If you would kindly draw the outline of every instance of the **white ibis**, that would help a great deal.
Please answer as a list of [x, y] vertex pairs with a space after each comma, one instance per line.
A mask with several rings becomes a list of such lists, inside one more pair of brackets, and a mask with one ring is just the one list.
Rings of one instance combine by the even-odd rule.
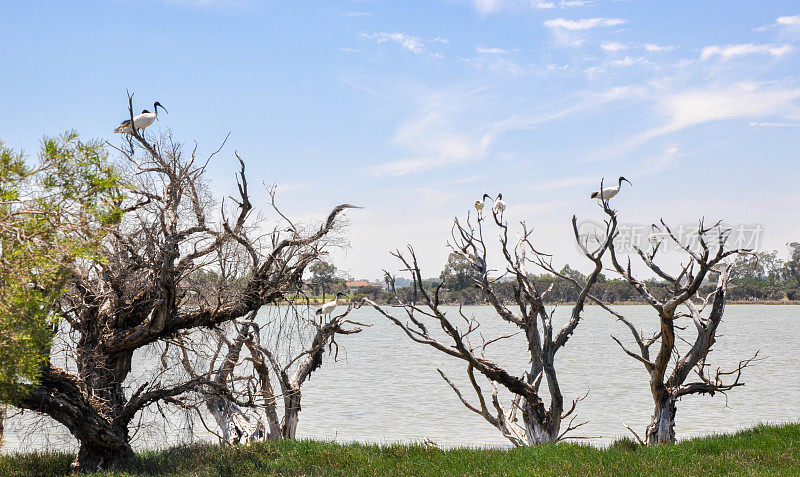
[[476, 200], [474, 204], [475, 209], [479, 212], [483, 209], [484, 205], [483, 201], [479, 200]]
[[502, 198], [502, 193], [498, 193], [497, 198], [493, 199], [487, 194], [483, 195], [484, 202], [488, 198], [494, 200], [493, 211], [496, 214], [500, 214], [504, 212], [506, 208], [506, 204]]
[[608, 200], [616, 196], [621, 189], [621, 185], [623, 181], [627, 182], [631, 184], [627, 179], [621, 176], [618, 180], [618, 185], [614, 187], [605, 187], [600, 191], [593, 192], [590, 197], [594, 199], [595, 198], [602, 200]]
[[338, 292], [334, 300], [325, 303], [316, 311], [315, 315], [318, 316], [330, 316], [330, 315], [338, 305], [338, 301], [340, 296], [346, 296], [342, 292]]
[[[133, 125], [136, 130], [142, 132], [156, 120], [158, 114], [157, 110], [159, 106], [166, 112], [168, 112], [157, 100], [154, 104], [154, 111], [152, 113], [145, 109], [142, 113], [133, 117]], [[125, 119], [119, 124], [121, 125], [114, 130], [115, 133], [119, 133], [132, 134], [131, 119]]]

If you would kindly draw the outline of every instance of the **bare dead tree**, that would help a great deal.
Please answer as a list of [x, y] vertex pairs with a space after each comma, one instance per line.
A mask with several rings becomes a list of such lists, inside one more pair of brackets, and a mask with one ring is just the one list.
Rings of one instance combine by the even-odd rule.
[[[218, 436], [222, 443], [234, 444], [273, 439], [295, 439], [301, 408], [302, 386], [314, 371], [322, 367], [325, 352], [338, 356], [337, 335], [347, 335], [361, 332], [363, 324], [346, 319], [352, 308], [352, 304], [343, 312], [321, 323], [312, 317], [310, 308], [289, 303], [273, 308], [274, 315], [265, 322], [256, 322], [257, 312], [251, 312], [245, 320], [234, 320], [232, 334], [217, 328], [207, 351], [200, 350], [198, 344], [180, 340], [179, 345], [181, 364], [192, 379], [203, 379], [216, 382], [216, 386], [199, 393], [199, 402], [181, 401], [182, 406], [194, 409], [206, 429]], [[203, 376], [198, 373], [199, 365], [198, 356], [207, 356], [206, 371]], [[213, 430], [203, 418], [204, 410], [213, 417], [217, 425]], [[290, 342], [300, 342], [299, 351], [293, 351]], [[282, 397], [283, 405], [282, 418], [277, 410]], [[273, 341], [263, 337], [270, 332], [275, 335]], [[311, 340], [304, 340], [307, 334]]]
[[[121, 222], [113, 226], [103, 244], [103, 259], [77, 261], [71, 265], [69, 289], [57, 306], [65, 327], [66, 345], [71, 364], [57, 366], [50, 360], [43, 365], [39, 384], [16, 405], [49, 416], [65, 426], [81, 445], [74, 464], [80, 472], [120, 466], [131, 457], [130, 430], [138, 413], [148, 405], [173, 399], [194, 391], [218, 389], [218, 382], [201, 377], [180, 381], [163, 369], [151, 373], [152, 378], [133, 389], [130, 385], [131, 358], [137, 350], [172, 339], [197, 328], [212, 328], [247, 315], [296, 288], [307, 266], [319, 257], [337, 226], [337, 216], [352, 205], [336, 206], [321, 225], [304, 232], [294, 226], [262, 232], [254, 222], [244, 162], [238, 155], [237, 196], [217, 203], [205, 186], [203, 176], [207, 164], [220, 150], [201, 161], [195, 148], [187, 158], [180, 145], [167, 136], [154, 140], [145, 138], [134, 129], [130, 135], [133, 152], [116, 148], [128, 165], [130, 182]], [[191, 280], [200, 273], [227, 274], [226, 286], [218, 288], [214, 294], [198, 297], [191, 293]], [[129, 98], [129, 115], [133, 118], [132, 94]]]
[[[727, 287], [732, 265], [726, 262], [726, 257], [750, 251], [726, 248], [729, 232], [719, 222], [708, 228], [700, 219], [696, 237], [697, 245], [684, 243], [661, 219], [661, 227], [665, 232], [665, 237], [652, 243], [649, 250], [635, 249], [643, 264], [663, 282], [666, 298], [658, 299], [644, 281], [635, 277], [632, 271], [630, 256], [624, 266], [612, 241], [610, 255], [614, 270], [628, 282], [657, 313], [659, 326], [657, 332], [649, 336], [621, 313], [601, 304], [631, 331], [637, 349], [632, 350], [615, 337], [611, 336], [627, 355], [643, 364], [649, 375], [649, 383], [654, 405], [654, 411], [643, 440], [630, 428], [641, 444], [671, 443], [675, 441], [674, 427], [677, 401], [686, 395], [723, 393], [744, 384], [741, 380], [742, 371], [757, 358], [758, 354], [742, 361], [732, 370], [710, 372], [707, 359], [716, 340], [716, 334], [724, 313]], [[677, 274], [670, 274], [654, 261], [665, 240], [673, 244], [689, 259]], [[701, 285], [713, 274], [718, 274], [716, 288], [706, 296], [700, 296]], [[612, 225], [617, 223], [616, 212], [606, 207], [606, 212]], [[684, 327], [675, 323], [682, 319], [690, 319], [693, 326]], [[654, 357], [650, 350], [655, 346], [657, 350]], [[693, 370], [695, 375], [695, 380], [689, 379]], [[683, 343], [688, 349], [679, 349]]]
[[[556, 442], [584, 423], [575, 423], [575, 408], [581, 396], [566, 407], [556, 372], [555, 355], [565, 345], [580, 323], [586, 300], [592, 300], [590, 292], [602, 271], [602, 260], [616, 232], [616, 222], [607, 221], [606, 240], [590, 251], [579, 235], [576, 217], [572, 219], [573, 232], [586, 257], [594, 267], [584, 283], [572, 282], [580, 291], [567, 321], [558, 329], [553, 322], [553, 311], [548, 311], [544, 304], [549, 290], [538, 290], [526, 267], [530, 264], [558, 276], [550, 256], [535, 250], [531, 231], [522, 223], [522, 233], [516, 243], [510, 243], [508, 236], [509, 230], [501, 212], [493, 211], [490, 219], [499, 229], [499, 247], [503, 257], [504, 274], [514, 280], [514, 303], [504, 303], [495, 291], [494, 282], [500, 277], [493, 277], [487, 261], [487, 243], [483, 236], [487, 218], [479, 210], [476, 224], [467, 216], [465, 223], [455, 218], [450, 246], [454, 252], [467, 259], [475, 271], [474, 285], [492, 306], [500, 319], [518, 328], [520, 332], [473, 341], [480, 324], [475, 318], [466, 316], [460, 307], [457, 320], [449, 319], [439, 300], [440, 285], [434, 289], [425, 289], [415, 251], [409, 245], [408, 254], [392, 253], [411, 275], [419, 302], [405, 303], [396, 295], [397, 305], [383, 307], [369, 303], [379, 312], [404, 331], [409, 338], [464, 362], [468, 379], [478, 400], [477, 404], [471, 404], [454, 383], [439, 369], [440, 374], [468, 409], [481, 416], [516, 446], [536, 445]], [[488, 346], [518, 336], [522, 337], [529, 354], [530, 365], [524, 364], [523, 371], [514, 374], [486, 356]], [[511, 405], [505, 408], [498, 398], [498, 386], [504, 387], [514, 395]], [[493, 391], [488, 397], [479, 384], [476, 373], [489, 380]], [[543, 381], [547, 384], [549, 407], [542, 398], [540, 387]], [[403, 309], [407, 322], [392, 313], [392, 309]], [[431, 324], [444, 330], [443, 338], [428, 328]], [[564, 430], [561, 422], [569, 416], [573, 416]], [[519, 409], [523, 412], [521, 422], [517, 415]]]

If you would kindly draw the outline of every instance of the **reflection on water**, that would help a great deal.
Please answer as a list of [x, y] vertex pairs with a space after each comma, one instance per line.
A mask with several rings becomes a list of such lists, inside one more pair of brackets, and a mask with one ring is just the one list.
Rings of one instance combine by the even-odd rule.
[[[441, 355], [431, 348], [412, 342], [397, 328], [374, 311], [364, 308], [352, 311], [352, 319], [375, 325], [359, 334], [337, 338], [341, 347], [338, 362], [326, 361], [303, 389], [303, 406], [297, 436], [318, 439], [385, 443], [431, 440], [443, 446], [507, 446], [507, 441], [480, 417], [467, 410], [435, 370], [440, 367], [454, 382], [461, 385], [466, 398], [475, 401], [460, 361]], [[727, 307], [710, 362], [715, 366], [729, 367], [760, 350], [765, 360], [744, 371], [745, 385], [722, 396], [689, 396], [678, 403], [676, 432], [679, 438], [714, 432], [730, 431], [764, 422], [800, 421], [800, 353], [800, 306], [734, 305]], [[578, 406], [578, 419], [589, 421], [573, 435], [592, 438], [588, 442], [602, 445], [628, 433], [622, 422], [642, 432], [652, 411], [646, 372], [639, 363], [626, 356], [610, 338], [611, 333], [630, 344], [630, 331], [596, 306], [588, 306], [584, 321], [563, 350], [555, 358], [565, 401], [590, 392]], [[27, 414], [8, 419], [3, 452], [47, 448], [74, 449], [76, 445], [65, 429]], [[172, 426], [165, 433], [158, 410], [152, 407], [142, 416], [146, 426], [136, 435], [135, 448], [159, 448], [192, 439], [213, 439], [205, 429], [186, 429], [181, 414], [171, 414]], [[489, 354], [514, 373], [520, 373], [528, 366], [521, 338], [499, 342]], [[483, 336], [491, 337], [510, 330], [488, 307], [464, 308], [481, 319]], [[649, 331], [655, 331], [655, 317], [648, 306], [624, 306], [617, 309]], [[566, 319], [568, 306], [556, 312], [556, 321]]]

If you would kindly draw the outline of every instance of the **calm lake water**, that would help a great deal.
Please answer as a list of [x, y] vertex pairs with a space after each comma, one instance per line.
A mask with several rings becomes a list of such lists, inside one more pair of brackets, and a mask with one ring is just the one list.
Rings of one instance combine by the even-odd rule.
[[[442, 446], [508, 446], [508, 441], [480, 417], [466, 409], [435, 369], [440, 368], [455, 382], [461, 385], [466, 398], [475, 403], [475, 395], [467, 384], [463, 363], [408, 339], [401, 330], [373, 310], [364, 308], [351, 312], [351, 319], [375, 325], [359, 334], [340, 337], [339, 361], [329, 358], [304, 387], [298, 436], [316, 439], [383, 443], [431, 440]], [[714, 366], [729, 367], [760, 350], [764, 359], [744, 372], [745, 385], [722, 395], [685, 397], [678, 405], [676, 432], [680, 438], [749, 427], [761, 422], [776, 423], [800, 420], [800, 306], [752, 305], [732, 305], [727, 308], [710, 361]], [[577, 437], [589, 437], [588, 442], [601, 446], [627, 434], [623, 421], [641, 434], [649, 420], [652, 408], [646, 373], [641, 364], [625, 355], [609, 336], [613, 334], [629, 345], [632, 341], [629, 330], [598, 307], [589, 306], [585, 318], [568, 343], [556, 356], [560, 381], [566, 402], [589, 391], [588, 396], [578, 406], [578, 420], [589, 422], [572, 434]], [[28, 413], [8, 419], [3, 452], [48, 448], [71, 450], [77, 446], [66, 430]], [[178, 416], [173, 431], [146, 427], [135, 436], [136, 448], [159, 448], [191, 439], [215, 439], [202, 428], [195, 428], [193, 434], [181, 426]], [[521, 336], [499, 342], [489, 354], [517, 375], [528, 367]], [[490, 307], [465, 307], [464, 311], [479, 318], [484, 336], [490, 338], [512, 330], [493, 313]], [[657, 330], [656, 318], [649, 306], [621, 306], [616, 308], [648, 332]], [[560, 324], [568, 315], [570, 307], [561, 306], [555, 316]], [[144, 415], [144, 422], [157, 422], [157, 410], [153, 407]], [[138, 357], [139, 366], [153, 358], [143, 355]]]

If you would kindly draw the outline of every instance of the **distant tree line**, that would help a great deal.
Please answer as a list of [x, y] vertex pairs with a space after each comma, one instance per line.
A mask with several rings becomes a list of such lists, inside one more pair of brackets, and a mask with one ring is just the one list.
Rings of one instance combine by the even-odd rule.
[[[788, 245], [788, 260], [780, 259], [778, 251], [764, 252], [742, 255], [737, 258], [728, 287], [728, 299], [732, 301], [769, 301], [800, 300], [800, 242], [793, 242]], [[422, 286], [427, 289], [434, 289], [441, 283], [440, 297], [443, 303], [473, 305], [485, 303], [485, 296], [474, 286], [477, 273], [465, 257], [452, 252], [445, 267], [437, 278], [423, 279]], [[641, 302], [641, 297], [628, 281], [620, 278], [609, 279], [601, 272], [593, 289], [593, 295], [607, 303]], [[537, 274], [529, 274], [531, 281], [541, 290], [553, 289], [547, 294], [547, 301], [556, 303], [575, 302], [579, 292], [569, 280], [547, 273]], [[493, 286], [495, 294], [507, 304], [514, 300], [514, 282], [501, 275]], [[364, 287], [357, 290], [356, 297], [367, 297], [374, 301], [388, 303], [395, 298], [390, 292], [376, 287]], [[395, 283], [397, 295], [408, 301], [412, 301], [414, 292], [410, 282]], [[657, 298], [665, 298], [667, 294], [660, 279], [651, 279], [644, 282]], [[566, 264], [559, 273], [573, 279], [579, 283], [586, 283], [587, 276]], [[716, 287], [716, 275], [709, 277], [700, 292], [710, 293]]]

